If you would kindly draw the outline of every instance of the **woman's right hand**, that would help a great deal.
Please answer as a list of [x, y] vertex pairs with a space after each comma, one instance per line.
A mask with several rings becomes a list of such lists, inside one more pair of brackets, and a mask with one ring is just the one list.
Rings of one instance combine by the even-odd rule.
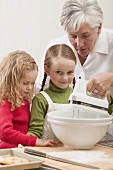
[[52, 146], [56, 144], [58, 143], [52, 140], [46, 140], [37, 138], [36, 142], [36, 146]]
[[95, 96], [107, 97], [109, 102], [110, 97], [109, 99], [110, 93], [110, 87], [113, 86], [113, 73], [97, 73], [96, 75], [92, 76], [87, 85], [87, 91], [90, 92]]

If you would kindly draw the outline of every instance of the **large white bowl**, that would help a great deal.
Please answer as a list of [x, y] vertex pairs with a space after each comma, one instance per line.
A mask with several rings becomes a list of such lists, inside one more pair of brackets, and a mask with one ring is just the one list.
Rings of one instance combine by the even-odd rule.
[[64, 144], [64, 146], [73, 148], [74, 149], [88, 149], [93, 148], [96, 143], [98, 143], [105, 134], [108, 128], [108, 127], [112, 122], [112, 121], [96, 123], [88, 123], [90, 124], [84, 123], [72, 123], [60, 121], [49, 118], [48, 119], [48, 120], [51, 124], [52, 129], [57, 138]]
[[98, 112], [98, 113], [94, 111], [91, 111], [78, 108], [80, 109], [75, 108], [77, 109], [63, 110], [53, 111], [48, 113], [48, 117], [55, 120], [61, 121], [72, 122], [80, 123], [84, 123], [88, 122], [87, 123], [97, 122], [97, 123], [101, 122], [105, 122], [112, 121], [113, 120], [113, 116], [109, 115], [108, 113], [104, 113], [103, 111]]

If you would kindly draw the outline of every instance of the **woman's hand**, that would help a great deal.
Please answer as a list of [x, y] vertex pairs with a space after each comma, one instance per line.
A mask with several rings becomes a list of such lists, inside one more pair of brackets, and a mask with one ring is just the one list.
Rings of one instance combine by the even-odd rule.
[[88, 83], [87, 86], [87, 91], [90, 92], [95, 96], [107, 97], [109, 102], [110, 98], [110, 86], [113, 86], [113, 73], [99, 73], [97, 74], [92, 77], [91, 78]]
[[37, 138], [36, 142], [36, 146], [53, 146], [53, 145], [58, 143], [52, 140], [45, 140]]

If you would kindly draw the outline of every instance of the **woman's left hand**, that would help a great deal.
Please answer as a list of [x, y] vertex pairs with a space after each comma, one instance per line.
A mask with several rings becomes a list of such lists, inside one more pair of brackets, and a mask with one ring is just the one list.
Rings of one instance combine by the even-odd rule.
[[110, 86], [113, 86], [113, 73], [103, 72], [105, 73], [99, 73], [97, 74], [92, 77], [91, 78], [88, 83], [87, 86], [87, 91], [90, 92], [95, 96], [107, 97], [109, 102], [110, 90]]

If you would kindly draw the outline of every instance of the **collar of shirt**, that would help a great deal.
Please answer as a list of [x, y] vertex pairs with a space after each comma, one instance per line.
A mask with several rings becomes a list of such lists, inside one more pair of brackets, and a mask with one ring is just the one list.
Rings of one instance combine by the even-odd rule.
[[99, 53], [108, 54], [108, 40], [107, 33], [108, 35], [107, 31], [106, 31], [102, 28], [101, 32], [95, 46], [94, 50]]

